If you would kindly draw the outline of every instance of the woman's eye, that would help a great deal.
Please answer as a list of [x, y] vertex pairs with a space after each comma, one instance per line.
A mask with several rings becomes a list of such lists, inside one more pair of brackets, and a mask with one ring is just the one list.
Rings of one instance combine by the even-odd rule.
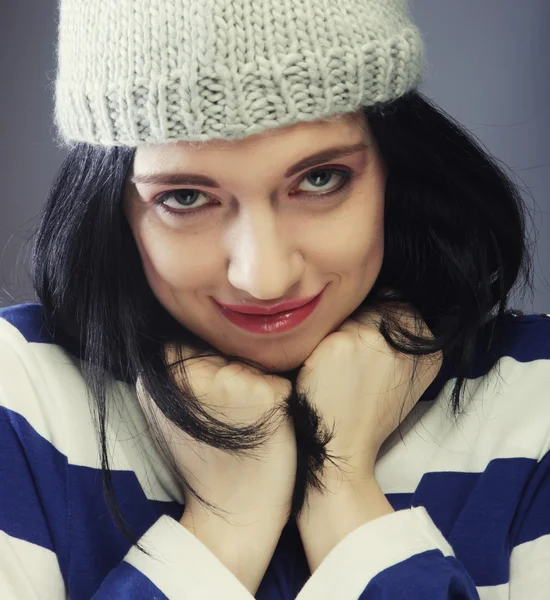
[[[310, 183], [313, 189], [305, 190], [300, 190], [308, 193], [325, 192], [318, 195], [328, 195], [342, 190], [342, 189], [351, 178], [350, 174], [341, 169], [329, 168], [320, 168], [308, 173], [303, 180], [303, 183]], [[336, 186], [334, 183], [334, 179], [336, 179]]]
[[209, 200], [207, 196], [198, 190], [186, 189], [180, 190], [173, 190], [162, 195], [158, 198], [157, 203], [170, 212], [184, 212], [188, 210], [200, 208], [208, 204]]

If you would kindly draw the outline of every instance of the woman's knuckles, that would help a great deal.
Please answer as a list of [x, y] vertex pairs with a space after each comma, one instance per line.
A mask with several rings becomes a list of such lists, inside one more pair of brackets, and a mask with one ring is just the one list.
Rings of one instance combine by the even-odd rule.
[[[239, 515], [258, 514], [258, 509], [274, 515], [274, 503], [285, 516], [290, 507], [296, 472], [296, 445], [293, 424], [284, 410], [276, 411], [266, 430], [267, 438], [261, 446], [249, 454], [220, 450], [197, 440], [182, 431], [164, 416], [150, 397], [146, 397], [138, 384], [138, 394], [165, 442], [164, 447], [169, 451], [185, 478], [203, 498], [222, 509]], [[239, 427], [258, 423], [275, 408], [280, 408], [291, 391], [291, 383], [283, 378], [264, 374], [241, 363], [231, 363], [208, 358], [185, 360], [185, 388], [191, 388], [200, 403], [211, 416], [232, 426]], [[195, 499], [184, 489], [186, 503], [196, 505]], [[179, 376], [174, 373], [174, 379], [177, 384], [184, 375], [176, 366]], [[178, 352], [172, 351], [171, 358]], [[186, 401], [182, 394], [182, 402]]]

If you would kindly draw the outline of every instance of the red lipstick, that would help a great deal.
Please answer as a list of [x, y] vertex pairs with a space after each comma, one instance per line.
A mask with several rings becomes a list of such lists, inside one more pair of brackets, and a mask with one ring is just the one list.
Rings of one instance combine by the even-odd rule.
[[273, 333], [280, 333], [293, 329], [302, 323], [307, 317], [311, 315], [321, 300], [324, 289], [317, 296], [280, 303], [271, 306], [247, 305], [228, 305], [213, 301], [223, 316], [233, 324], [249, 332], [262, 334]]

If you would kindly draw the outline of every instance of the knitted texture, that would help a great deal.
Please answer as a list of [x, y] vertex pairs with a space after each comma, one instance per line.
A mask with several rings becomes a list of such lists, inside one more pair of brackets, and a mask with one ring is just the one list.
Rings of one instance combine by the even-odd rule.
[[129, 146], [176, 141], [236, 140], [268, 129], [324, 118], [399, 98], [421, 82], [425, 49], [418, 28], [413, 24], [406, 0], [60, 0], [59, 11], [58, 61], [54, 116], [60, 145], [83, 141], [108, 146]]

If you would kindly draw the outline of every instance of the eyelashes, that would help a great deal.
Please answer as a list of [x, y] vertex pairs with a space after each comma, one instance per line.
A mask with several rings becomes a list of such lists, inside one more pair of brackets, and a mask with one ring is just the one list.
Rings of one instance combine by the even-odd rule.
[[[160, 195], [153, 201], [162, 210], [171, 216], [185, 218], [196, 216], [200, 213], [209, 211], [221, 204], [204, 192], [191, 188], [187, 189], [171, 190]], [[295, 193], [314, 199], [331, 199], [346, 192], [358, 175], [347, 169], [331, 167], [324, 167], [314, 169], [308, 173], [300, 180], [300, 184], [310, 178], [319, 179], [319, 175], [327, 174], [329, 183], [336, 175], [339, 179], [338, 185], [334, 189], [319, 192], [299, 190]], [[170, 206], [167, 202], [172, 202], [177, 206]], [[178, 197], [184, 198], [183, 202], [177, 200]], [[201, 196], [204, 201], [200, 202]]]

